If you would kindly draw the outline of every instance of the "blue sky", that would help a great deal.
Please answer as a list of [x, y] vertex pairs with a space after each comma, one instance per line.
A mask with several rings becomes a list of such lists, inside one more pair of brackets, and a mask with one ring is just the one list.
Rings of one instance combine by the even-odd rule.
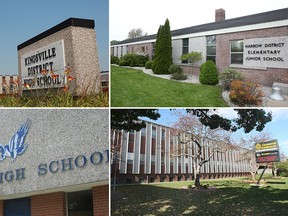
[[95, 22], [96, 37], [101, 70], [109, 70], [109, 0], [49, 0], [45, 1], [35, 0], [1, 0], [0, 13], [0, 24], [1, 28], [0, 37], [0, 75], [11, 75], [18, 74], [17, 44], [18, 45], [33, 37], [54, 26], [71, 17], [89, 19], [93, 19]]
[[[273, 139], [277, 139], [280, 147], [280, 151], [283, 151], [288, 157], [288, 108], [272, 108], [268, 109], [264, 109], [268, 112], [272, 111], [272, 122], [267, 123], [264, 130], [265, 131], [269, 132], [272, 136]], [[169, 126], [176, 122], [178, 117], [175, 113], [175, 112], [179, 112], [186, 113], [185, 109], [179, 110], [162, 109], [159, 109], [159, 114], [160, 112], [161, 116], [158, 120], [154, 121], [155, 122], [159, 124]], [[217, 109], [220, 114], [229, 118], [232, 118], [237, 117], [236, 113], [234, 112], [232, 108], [220, 108], [218, 109]], [[256, 134], [259, 132], [253, 131], [248, 134], [246, 134], [242, 131], [244, 130], [240, 130], [233, 134], [233, 137], [241, 137], [250, 136], [252, 132], [252, 134]], [[146, 118], [146, 120], [154, 122], [151, 120]]]

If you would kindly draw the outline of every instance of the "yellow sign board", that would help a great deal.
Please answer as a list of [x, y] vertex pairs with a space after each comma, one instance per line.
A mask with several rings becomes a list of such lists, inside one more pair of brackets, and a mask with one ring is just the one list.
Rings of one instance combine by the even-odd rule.
[[277, 140], [272, 141], [263, 143], [257, 143], [255, 146], [256, 151], [267, 150], [278, 149], [278, 145]]

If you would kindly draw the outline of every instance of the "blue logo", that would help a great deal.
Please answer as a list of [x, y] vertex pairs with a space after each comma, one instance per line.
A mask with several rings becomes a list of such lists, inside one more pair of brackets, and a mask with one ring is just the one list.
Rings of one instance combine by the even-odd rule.
[[8, 144], [4, 145], [0, 144], [0, 161], [2, 161], [7, 157], [11, 157], [13, 162], [14, 161], [16, 160], [17, 155], [21, 155], [27, 148], [28, 147], [27, 142], [25, 145], [25, 139], [27, 135], [29, 128], [31, 124], [31, 120], [28, 119], [18, 130], [12, 137], [9, 142]]

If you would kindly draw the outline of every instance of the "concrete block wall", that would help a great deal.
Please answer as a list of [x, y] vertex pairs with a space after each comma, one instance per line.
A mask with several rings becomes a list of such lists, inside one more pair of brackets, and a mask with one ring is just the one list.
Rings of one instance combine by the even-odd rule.
[[[101, 89], [100, 68], [98, 56], [98, 50], [96, 42], [96, 34], [94, 28], [89, 27], [75, 26], [71, 25], [47, 36], [38, 40], [35, 39], [35, 42], [26, 46], [20, 45], [18, 47], [18, 59], [19, 77], [22, 77], [21, 57], [28, 53], [32, 53], [36, 50], [40, 49], [56, 42], [63, 40], [64, 42], [64, 48], [65, 66], [71, 67], [72, 71], [71, 75], [76, 78], [70, 86], [69, 90], [74, 94], [75, 90], [77, 95], [82, 95], [94, 93], [99, 93]], [[25, 92], [32, 94], [31, 90]], [[60, 25], [68, 21], [67, 20], [59, 24]], [[45, 33], [50, 30], [48, 30], [45, 32], [40, 34], [40, 36]], [[23, 43], [24, 45], [27, 41]], [[34, 39], [35, 37], [31, 39], [30, 40]]]

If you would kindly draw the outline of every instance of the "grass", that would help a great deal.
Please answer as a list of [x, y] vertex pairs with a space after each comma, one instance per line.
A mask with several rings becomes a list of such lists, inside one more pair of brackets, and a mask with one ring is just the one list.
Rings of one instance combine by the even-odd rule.
[[62, 94], [58, 94], [51, 96], [43, 96], [35, 97], [12, 95], [3, 96], [0, 100], [0, 106], [7, 107], [109, 107], [109, 98], [108, 94], [104, 93], [100, 93], [99, 95], [90, 95], [79, 97], [73, 97], [71, 94], [67, 93], [60, 93]]
[[143, 73], [143, 71], [126, 68], [114, 66], [111, 66], [111, 106], [114, 107], [224, 107], [228, 105], [221, 96], [222, 90], [220, 86], [212, 86], [197, 84], [186, 83], [154, 77]]
[[111, 215], [158, 215], [162, 216], [167, 215], [237, 215], [275, 215], [287, 215], [288, 207], [288, 178], [274, 179], [266, 179], [265, 185], [260, 187], [253, 187], [242, 178], [233, 178], [228, 179], [208, 180], [203, 180], [202, 184], [209, 185], [210, 189], [190, 190], [181, 189], [181, 187], [191, 185], [191, 182], [185, 182], [165, 183], [142, 185], [134, 185], [120, 186], [116, 187], [116, 192], [111, 194]]

